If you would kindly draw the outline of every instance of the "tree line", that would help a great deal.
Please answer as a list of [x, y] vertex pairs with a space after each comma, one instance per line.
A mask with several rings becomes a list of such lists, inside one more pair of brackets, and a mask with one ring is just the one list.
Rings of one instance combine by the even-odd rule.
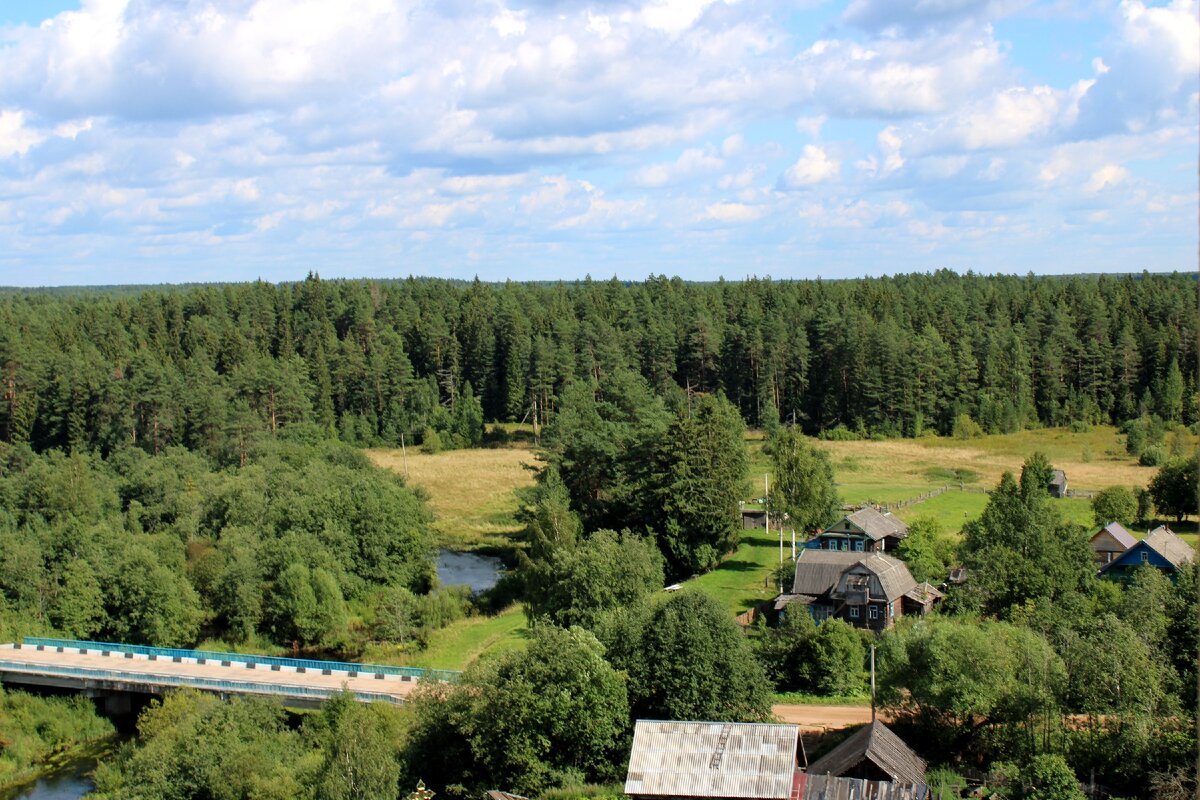
[[1032, 277], [961, 275], [945, 272], [874, 279], [690, 283], [658, 276], [641, 283], [587, 280], [568, 284], [468, 283], [429, 279], [330, 281], [312, 275], [300, 283], [203, 286], [125, 291], [7, 292], [0, 297], [0, 440], [34, 447], [112, 451], [129, 444], [154, 453], [176, 444], [214, 456], [243, 458], [252, 433], [312, 422], [324, 435], [360, 445], [419, 441], [449, 447], [478, 443], [484, 419], [546, 423], [574, 384], [589, 380], [603, 385], [620, 372], [635, 372], [661, 397], [680, 392], [723, 393], [749, 425], [771, 428], [784, 419], [812, 434], [841, 430], [843, 435], [1006, 432], [1032, 426], [1125, 421], [1145, 414], [1188, 424], [1197, 421], [1195, 277], [1183, 275]]

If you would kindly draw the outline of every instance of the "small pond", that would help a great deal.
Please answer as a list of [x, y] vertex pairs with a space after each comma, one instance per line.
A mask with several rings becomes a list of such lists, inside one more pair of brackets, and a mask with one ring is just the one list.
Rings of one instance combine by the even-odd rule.
[[474, 594], [482, 593], [495, 586], [504, 568], [502, 561], [496, 557], [467, 552], [457, 552], [446, 550], [440, 550], [437, 561], [437, 573], [440, 584], [444, 586], [464, 585], [469, 587]]

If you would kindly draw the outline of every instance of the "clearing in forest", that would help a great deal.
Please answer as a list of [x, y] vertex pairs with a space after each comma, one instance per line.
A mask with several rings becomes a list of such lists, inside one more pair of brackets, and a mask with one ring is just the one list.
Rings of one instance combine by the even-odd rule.
[[520, 529], [514, 516], [520, 506], [515, 490], [533, 485], [535, 473], [528, 467], [540, 464], [532, 450], [524, 448], [466, 449], [426, 455], [411, 447], [405, 456], [400, 449], [370, 449], [367, 454], [375, 464], [403, 475], [407, 474], [408, 484], [426, 491], [429, 506], [436, 516], [434, 527], [438, 533], [439, 545], [450, 550], [461, 551], [484, 548], [513, 548], [515, 535]]

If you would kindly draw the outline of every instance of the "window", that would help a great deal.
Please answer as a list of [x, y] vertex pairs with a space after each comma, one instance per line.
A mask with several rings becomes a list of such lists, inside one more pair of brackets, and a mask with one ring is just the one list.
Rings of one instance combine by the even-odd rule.
[[1141, 557], [1141, 563], [1146, 564], [1148, 563], [1149, 559], [1148, 557], [1149, 555], [1147, 551], [1143, 550], [1140, 555]]
[[874, 620], [878, 618], [879, 614], [878, 615], [879, 610], [877, 606], [872, 605], [869, 606], [868, 615], [869, 619]]
[[863, 550], [863, 544], [862, 540], [856, 540], [854, 543], [854, 547], [855, 551], [862, 552]]
[[844, 552], [849, 550], [849, 541], [847, 540], [843, 540], [841, 544], [841, 548]]
[[858, 619], [860, 615], [860, 610], [857, 606], [852, 606], [849, 610], [849, 617], [852, 619]]

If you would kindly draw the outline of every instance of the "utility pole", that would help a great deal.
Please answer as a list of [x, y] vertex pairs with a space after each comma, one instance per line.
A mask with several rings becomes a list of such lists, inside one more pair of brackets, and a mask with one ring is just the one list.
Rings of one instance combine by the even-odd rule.
[[875, 658], [876, 646], [872, 644], [870, 650], [870, 681], [871, 703], [871, 715], [872, 723], [876, 722], [876, 686], [875, 663]]
[[404, 472], [406, 478], [408, 477], [408, 473], [406, 453], [405, 440], [405, 434], [403, 431], [401, 434], [402, 456]]

